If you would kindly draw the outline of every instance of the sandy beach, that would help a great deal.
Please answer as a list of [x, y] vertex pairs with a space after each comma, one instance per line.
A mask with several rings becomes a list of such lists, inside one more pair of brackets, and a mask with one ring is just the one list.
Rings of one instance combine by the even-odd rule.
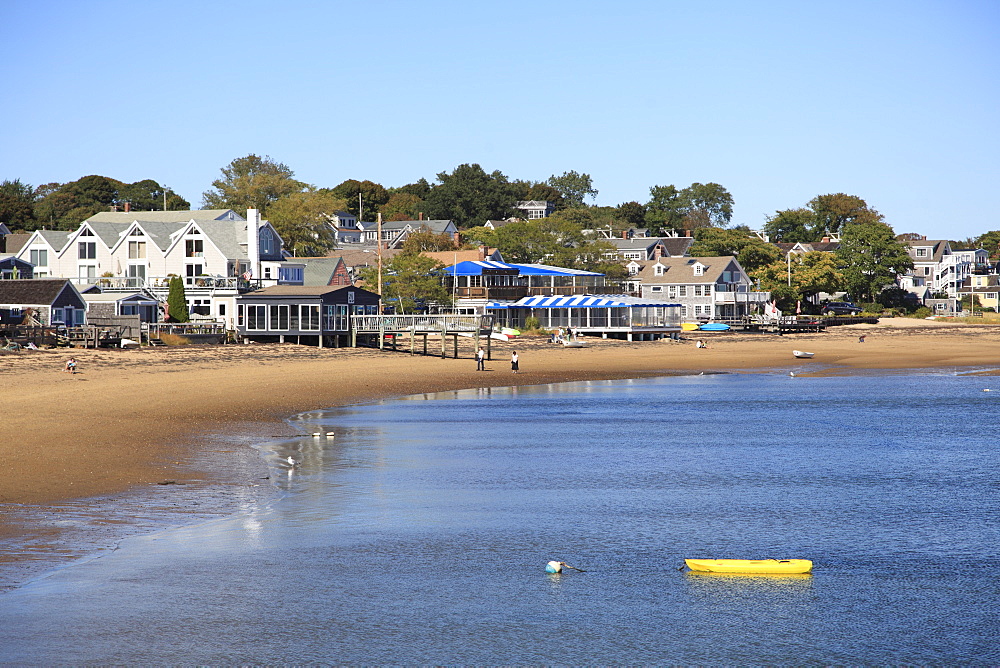
[[[964, 325], [894, 318], [874, 325], [843, 326], [820, 333], [787, 336], [729, 333], [702, 336], [709, 348], [695, 349], [696, 337], [686, 336], [682, 341], [636, 342], [589, 340], [586, 349], [566, 349], [539, 339], [524, 338], [512, 343], [495, 342], [486, 372], [476, 372], [471, 341], [460, 351], [463, 357], [456, 359], [365, 349], [319, 349], [296, 345], [190, 346], [129, 350], [42, 350], [0, 355], [0, 385], [4, 399], [0, 446], [6, 474], [0, 481], [0, 538], [25, 531], [17, 509], [43, 507], [74, 499], [113, 495], [166, 482], [182, 484], [189, 480], [234, 484], [251, 484], [238, 478], [259, 474], [236, 467], [207, 471], [197, 448], [207, 448], [204, 433], [293, 435], [285, 420], [294, 413], [396, 396], [455, 389], [704, 372], [759, 372], [767, 370], [794, 370], [796, 375], [853, 373], [862, 370], [947, 368], [1000, 369], [1000, 326]], [[522, 373], [510, 372], [510, 350], [518, 349]], [[73, 355], [79, 362], [78, 374], [63, 372], [64, 363]], [[793, 358], [793, 348], [816, 353], [812, 361]]]

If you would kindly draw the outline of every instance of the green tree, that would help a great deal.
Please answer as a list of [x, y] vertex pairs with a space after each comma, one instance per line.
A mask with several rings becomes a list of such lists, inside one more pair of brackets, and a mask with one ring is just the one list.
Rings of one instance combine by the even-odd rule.
[[390, 195], [386, 203], [380, 207], [379, 211], [382, 212], [383, 220], [391, 221], [416, 220], [423, 209], [424, 203], [422, 199], [415, 195], [407, 192], [396, 192]]
[[724, 227], [730, 223], [734, 201], [732, 195], [721, 185], [714, 183], [701, 184], [696, 182], [681, 190], [674, 185], [662, 186], [651, 186], [650, 191], [650, 199], [646, 205], [647, 213], [646, 220], [648, 225], [658, 230], [677, 229], [693, 230], [705, 227]]
[[244, 215], [249, 208], [256, 208], [264, 217], [272, 203], [285, 196], [303, 191], [307, 185], [294, 179], [294, 172], [286, 165], [273, 161], [269, 156], [261, 157], [253, 154], [235, 159], [228, 165], [222, 168], [222, 177], [212, 182], [213, 189], [203, 193], [203, 203], [206, 208], [215, 209], [230, 208]]
[[332, 193], [346, 202], [347, 211], [363, 221], [372, 222], [376, 220], [376, 215], [379, 211], [390, 199], [390, 194], [382, 185], [368, 180], [360, 181], [353, 179], [348, 179], [332, 189]]
[[685, 206], [684, 223], [687, 229], [696, 229], [706, 227], [726, 227], [731, 221], [734, 201], [732, 195], [721, 185], [711, 182], [706, 184], [694, 183], [680, 193]]
[[557, 211], [566, 208], [564, 199], [560, 191], [544, 182], [524, 181], [513, 181], [512, 184], [517, 190], [517, 196], [518, 200], [531, 201], [546, 201], [552, 204]]
[[897, 276], [913, 268], [913, 263], [904, 245], [897, 241], [891, 228], [887, 224], [879, 222], [855, 222], [847, 225], [842, 230], [840, 246], [836, 252], [840, 268], [843, 273], [847, 289], [854, 298], [870, 302], [885, 288], [894, 284]]
[[760, 268], [753, 273], [753, 277], [758, 280], [762, 289], [768, 291], [782, 299], [791, 301], [806, 300], [821, 292], [831, 293], [843, 289], [844, 277], [838, 266], [837, 258], [831, 253], [813, 251], [803, 254], [792, 254]]
[[35, 217], [38, 225], [43, 225], [62, 230], [74, 229], [84, 220], [97, 213], [109, 210], [120, 205], [119, 190], [126, 185], [119, 181], [98, 175], [89, 175], [78, 180], [64, 184], [47, 184], [36, 189]]
[[680, 196], [680, 192], [674, 185], [661, 186], [657, 185], [650, 187], [650, 199], [646, 204], [646, 223], [651, 227], [659, 231], [681, 228], [684, 215], [683, 203]]
[[6, 180], [0, 183], [0, 223], [5, 223], [10, 230], [33, 230], [37, 227], [34, 207], [35, 201], [35, 191], [30, 185], [23, 183], [18, 179], [12, 181]]
[[190, 210], [190, 203], [167, 187], [161, 186], [154, 180], [148, 179], [125, 185], [118, 190], [118, 199], [123, 203], [128, 202], [132, 210], [141, 211], [164, 210], [164, 202], [166, 202], [166, 210]]
[[817, 239], [815, 231], [817, 226], [816, 212], [806, 208], [798, 208], [776, 211], [774, 216], [768, 218], [763, 229], [772, 242], [794, 243], [799, 242], [811, 242]]
[[170, 280], [169, 285], [167, 303], [168, 314], [170, 322], [188, 322], [190, 318], [186, 300], [186, 293], [183, 281], [179, 276], [173, 276]]
[[993, 261], [1000, 259], [1000, 231], [989, 231], [978, 237], [975, 242], [976, 247], [984, 249], [988, 251], [990, 260]]
[[690, 249], [690, 255], [695, 257], [710, 256], [735, 256], [745, 271], [752, 273], [762, 267], [775, 263], [783, 256], [776, 247], [767, 243], [743, 230], [736, 229], [730, 230], [712, 227], [706, 227], [695, 231], [695, 240]]
[[861, 197], [841, 193], [816, 196], [808, 203], [808, 207], [814, 212], [816, 219], [814, 230], [815, 238], [825, 234], [842, 232], [846, 226], [855, 223], [877, 223], [882, 221], [882, 216], [876, 211], [868, 207], [867, 203]]
[[450, 251], [458, 249], [458, 244], [450, 234], [446, 233], [435, 233], [424, 226], [409, 235], [403, 243], [401, 247], [402, 252], [413, 254], [427, 251], [431, 252]]
[[[451, 304], [451, 298], [441, 279], [442, 263], [419, 253], [404, 252], [394, 256], [382, 269], [382, 299], [384, 306], [393, 305], [402, 313], [412, 312], [432, 303], [447, 305]], [[378, 266], [368, 266], [359, 271], [359, 277], [371, 291], [378, 288]]]
[[439, 184], [432, 188], [425, 201], [428, 216], [433, 219], [448, 219], [453, 221], [461, 228], [483, 225], [488, 220], [502, 220], [514, 215], [514, 206], [518, 199], [517, 189], [499, 170], [487, 174], [479, 164], [462, 164], [450, 173], [442, 172], [437, 175]]
[[336, 234], [330, 222], [333, 212], [345, 209], [345, 203], [328, 191], [309, 190], [303, 192], [293, 193], [279, 199], [272, 204], [269, 210], [268, 219], [283, 240], [287, 249], [297, 256], [320, 256], [336, 246]]
[[555, 189], [562, 197], [562, 205], [569, 208], [584, 206], [586, 197], [595, 198], [599, 191], [594, 187], [590, 175], [585, 173], [581, 174], [574, 171], [568, 171], [559, 176], [551, 175], [545, 184]]
[[498, 248], [507, 262], [522, 263], [544, 263], [562, 267], [598, 271], [607, 266], [606, 256], [615, 250], [611, 243], [595, 240], [584, 232], [584, 226], [574, 219], [576, 210], [570, 209], [558, 212], [549, 218], [514, 222], [495, 230], [479, 227], [468, 230], [465, 235], [466, 240]]
[[645, 206], [635, 201], [619, 204], [616, 213], [619, 221], [626, 226], [633, 227], [644, 226], [647, 212]]

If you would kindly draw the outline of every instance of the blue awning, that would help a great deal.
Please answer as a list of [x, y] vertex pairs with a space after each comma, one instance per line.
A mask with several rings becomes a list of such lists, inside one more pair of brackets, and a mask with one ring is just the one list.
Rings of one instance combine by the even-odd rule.
[[513, 304], [508, 305], [507, 308], [613, 308], [642, 307], [681, 307], [679, 303], [667, 303], [620, 295], [597, 296], [593, 295], [567, 295], [563, 296], [535, 296], [525, 297]]
[[439, 270], [443, 274], [454, 276], [479, 276], [494, 270], [502, 270], [514, 272], [522, 276], [563, 276], [567, 277], [580, 276], [604, 276], [601, 273], [536, 264], [512, 264], [485, 260], [483, 261], [465, 261]]

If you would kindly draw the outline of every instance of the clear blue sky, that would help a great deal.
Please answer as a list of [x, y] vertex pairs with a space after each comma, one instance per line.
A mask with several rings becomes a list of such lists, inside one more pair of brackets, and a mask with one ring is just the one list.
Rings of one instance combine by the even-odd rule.
[[859, 196], [883, 213], [896, 232], [918, 232], [933, 238], [963, 238], [1000, 228], [995, 195], [1000, 181], [1000, 3], [995, 0], [792, 2], [403, 2], [228, 2], [44, 1], [0, 0], [0, 54], [5, 65], [0, 103], [0, 180], [18, 178], [32, 185], [98, 174], [129, 182], [152, 177], [200, 207], [202, 194], [231, 160], [254, 152], [287, 164], [302, 181], [327, 188], [353, 177], [396, 187], [473, 161], [512, 178], [539, 180], [570, 170], [591, 174], [601, 205], [647, 200], [651, 185], [717, 182], [734, 194], [734, 223], [759, 228], [776, 210], [804, 206], [813, 196], [840, 191]]

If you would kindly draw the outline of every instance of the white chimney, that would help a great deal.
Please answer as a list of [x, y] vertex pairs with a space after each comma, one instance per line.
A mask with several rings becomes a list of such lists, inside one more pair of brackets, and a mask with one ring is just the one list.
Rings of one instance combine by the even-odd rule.
[[250, 208], [247, 212], [247, 250], [252, 278], [260, 278], [259, 228], [259, 219], [257, 209]]

